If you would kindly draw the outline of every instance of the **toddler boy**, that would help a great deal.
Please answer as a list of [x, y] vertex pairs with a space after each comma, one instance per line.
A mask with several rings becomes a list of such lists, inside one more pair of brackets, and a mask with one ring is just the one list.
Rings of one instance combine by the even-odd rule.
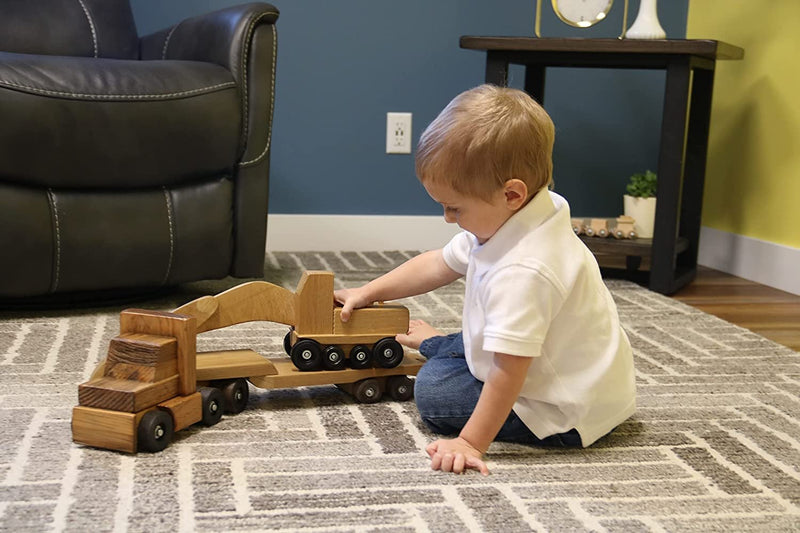
[[399, 299], [428, 292], [465, 276], [466, 289], [463, 312], [463, 333], [445, 336], [424, 322], [412, 320], [408, 334], [396, 337], [404, 345], [419, 349], [428, 359], [416, 378], [415, 397], [422, 419], [435, 432], [455, 437], [436, 440], [426, 447], [433, 468], [458, 473], [471, 468], [489, 474], [483, 456], [494, 439], [531, 444], [588, 446], [635, 413], [635, 385], [631, 347], [593, 255], [572, 231], [568, 202], [547, 188], [552, 182], [553, 123], [542, 107], [521, 90], [484, 85], [458, 95], [423, 132], [416, 151], [416, 174], [430, 196], [443, 206], [445, 220], [464, 229], [442, 249], [425, 252], [361, 287], [336, 291], [335, 297], [342, 305], [342, 320], [348, 319], [353, 309], [378, 301]]

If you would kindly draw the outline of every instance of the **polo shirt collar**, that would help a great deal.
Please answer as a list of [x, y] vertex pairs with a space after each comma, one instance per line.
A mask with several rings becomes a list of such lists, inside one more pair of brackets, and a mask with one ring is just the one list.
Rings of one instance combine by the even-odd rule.
[[[566, 206], [566, 200], [545, 188], [537, 193], [525, 206], [508, 219], [488, 241], [481, 245], [476, 242], [472, 252], [473, 257], [479, 270], [484, 270], [481, 266], [488, 267], [495, 263], [520, 241], [523, 236], [533, 231], [540, 226], [560, 209]], [[560, 204], [557, 210], [556, 203]]]

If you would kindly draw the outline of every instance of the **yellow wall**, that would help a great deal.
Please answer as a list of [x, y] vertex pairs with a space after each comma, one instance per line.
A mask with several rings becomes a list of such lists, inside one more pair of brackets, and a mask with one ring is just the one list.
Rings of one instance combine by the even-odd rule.
[[745, 48], [745, 60], [717, 62], [702, 224], [717, 229], [800, 249], [800, 67], [800, 32], [796, 26], [800, 21], [800, 0], [690, 0], [686, 38], [719, 40]]

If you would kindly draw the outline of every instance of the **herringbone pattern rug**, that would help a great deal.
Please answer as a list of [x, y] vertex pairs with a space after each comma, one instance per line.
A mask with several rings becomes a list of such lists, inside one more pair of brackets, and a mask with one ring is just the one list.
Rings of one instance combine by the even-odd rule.
[[[119, 308], [0, 314], [0, 531], [258, 531], [281, 530], [326, 531], [796, 531], [800, 529], [800, 359], [796, 353], [749, 332], [627, 282], [608, 281], [636, 353], [639, 412], [610, 435], [587, 450], [540, 449], [495, 443], [489, 453], [491, 476], [483, 477], [474, 472], [459, 476], [431, 471], [423, 447], [432, 437], [420, 423], [413, 402], [359, 405], [333, 386], [270, 391], [252, 388], [249, 409], [210, 428], [194, 427], [177, 434], [175, 443], [159, 454], [134, 456], [73, 445], [70, 430], [71, 407], [77, 403], [77, 385], [86, 380], [117, 331]], [[340, 287], [362, 283], [408, 258], [408, 252], [268, 254], [267, 280], [294, 290], [302, 269], [334, 270]], [[252, 323], [202, 334], [199, 349], [252, 348], [266, 355], [281, 354], [284, 325]], [[415, 317], [425, 318], [449, 333], [459, 328], [463, 283], [403, 302]], [[202, 294], [218, 292], [233, 285], [231, 281], [188, 285], [169, 297], [132, 306], [169, 310]]]

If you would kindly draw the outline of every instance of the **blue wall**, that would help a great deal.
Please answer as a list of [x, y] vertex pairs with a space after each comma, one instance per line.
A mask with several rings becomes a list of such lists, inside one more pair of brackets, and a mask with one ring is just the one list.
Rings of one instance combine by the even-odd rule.
[[[385, 155], [385, 116], [388, 111], [413, 112], [413, 144], [424, 128], [455, 94], [483, 82], [485, 53], [458, 48], [460, 35], [533, 36], [535, 0], [506, 0], [499, 2], [468, 0], [408, 0], [402, 3], [377, 0], [273, 0], [281, 12], [278, 24], [279, 46], [271, 168], [270, 203], [271, 213], [342, 214], [440, 214], [440, 207], [430, 200], [414, 176], [413, 155]], [[660, 72], [581, 69], [549, 69], [545, 103], [556, 125], [555, 171], [556, 191], [568, 197], [574, 214], [608, 216], [620, 215], [625, 182], [630, 174], [657, 166], [664, 74]], [[186, 17], [243, 2], [230, 0], [131, 0], [141, 36], [173, 24]], [[542, 35], [616, 37], [621, 29], [623, 0], [618, 0], [607, 20], [588, 30], [577, 30], [560, 23], [550, 9], [550, 0], [543, 0]], [[670, 38], [684, 38], [688, 0], [662, 0], [659, 4], [659, 20]], [[520, 66], [512, 69], [510, 85], [521, 88], [524, 74]], [[630, 0], [629, 25], [638, 11], [638, 0]]]

